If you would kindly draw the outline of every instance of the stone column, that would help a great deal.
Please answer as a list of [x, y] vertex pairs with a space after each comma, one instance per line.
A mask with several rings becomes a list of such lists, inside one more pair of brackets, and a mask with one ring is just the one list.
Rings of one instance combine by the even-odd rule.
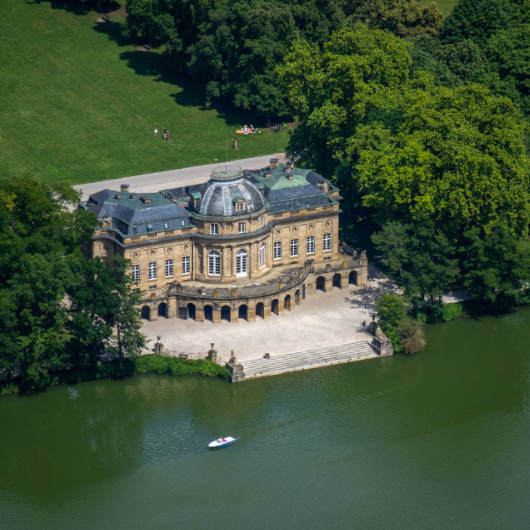
[[215, 323], [220, 323], [221, 321], [221, 306], [217, 306], [216, 308], [214, 305], [212, 312], [212, 321]]
[[149, 320], [152, 321], [154, 321], [158, 319], [158, 304], [154, 303], [150, 303], [152, 304], [149, 304], [150, 310], [150, 316]]
[[168, 313], [167, 314], [168, 318], [176, 318], [177, 314], [177, 307], [176, 298], [172, 297], [171, 296], [168, 300], [168, 310], [167, 308]]
[[271, 300], [264, 302], [264, 319], [267, 319], [271, 317]]
[[254, 322], [256, 319], [255, 303], [251, 305], [247, 305], [247, 318], [249, 322]]
[[203, 305], [200, 305], [200, 306], [196, 304], [195, 319], [195, 320], [200, 322], [204, 321], [204, 312]]
[[326, 277], [325, 280], [325, 291], [327, 292], [331, 291], [333, 286], [332, 281], [332, 277]]

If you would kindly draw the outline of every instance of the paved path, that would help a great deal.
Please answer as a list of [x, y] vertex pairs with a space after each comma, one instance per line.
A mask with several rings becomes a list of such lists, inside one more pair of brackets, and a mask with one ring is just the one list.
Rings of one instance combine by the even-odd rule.
[[206, 354], [211, 342], [215, 342], [215, 348], [223, 361], [228, 361], [232, 349], [239, 360], [260, 359], [266, 352], [277, 355], [368, 339], [368, 334], [362, 329], [361, 322], [369, 320], [377, 299], [385, 292], [394, 291], [396, 287], [375, 268], [370, 267], [370, 278], [368, 286], [364, 288], [349, 287], [341, 290], [336, 288], [326, 294], [320, 291], [310, 296], [299, 306], [294, 306], [292, 311], [286, 311], [281, 315], [274, 315], [266, 320], [259, 318], [254, 322], [240, 321], [236, 323], [223, 322], [215, 324], [209, 321], [201, 322], [190, 320], [158, 318], [158, 320], [144, 323], [142, 330], [151, 341], [148, 346], [152, 348], [157, 336], [161, 336], [161, 341], [168, 350], [196, 354]]
[[[82, 200], [87, 200], [89, 195], [103, 189], [113, 189], [118, 190], [121, 184], [126, 183], [130, 185], [130, 190], [139, 193], [148, 193], [179, 186], [195, 184], [207, 181], [211, 173], [214, 168], [223, 167], [223, 163], [210, 164], [133, 176], [78, 185], [74, 187], [82, 193]], [[228, 165], [235, 166], [239, 166], [243, 169], [257, 169], [262, 168], [268, 165], [270, 158], [278, 158], [282, 161], [285, 157], [284, 153], [275, 153], [251, 158], [236, 160], [228, 162]]]

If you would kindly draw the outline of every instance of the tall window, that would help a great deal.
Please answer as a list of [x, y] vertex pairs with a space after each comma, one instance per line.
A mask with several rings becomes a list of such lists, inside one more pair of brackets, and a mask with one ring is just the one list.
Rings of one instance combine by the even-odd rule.
[[214, 223], [210, 224], [210, 234], [218, 234], [218, 225], [217, 223]]
[[307, 238], [307, 254], [314, 254], [315, 250], [315, 238], [314, 236], [310, 236], [308, 237]]
[[331, 249], [331, 234], [324, 234], [323, 241], [323, 251], [330, 251]]
[[133, 265], [132, 268], [132, 278], [134, 282], [138, 282], [140, 278], [140, 266], [138, 265]]
[[148, 279], [151, 280], [156, 280], [157, 273], [157, 269], [156, 262], [151, 262], [149, 263], [148, 272]]
[[259, 249], [259, 267], [264, 267], [265, 265], [265, 244], [262, 244]]
[[265, 223], [265, 218], [263, 214], [260, 218], [260, 226], [263, 227]]
[[238, 225], [238, 232], [241, 233], [245, 233], [246, 231], [246, 223], [244, 222], [239, 222]]
[[247, 274], [247, 253], [245, 250], [241, 250], [237, 252], [236, 271], [236, 275], [239, 276], [246, 276]]
[[174, 264], [173, 259], [168, 259], [167, 261], [166, 259], [165, 266], [166, 278], [174, 277], [173, 276], [174, 268]]
[[182, 258], [182, 274], [190, 274], [190, 269], [191, 261], [190, 256], [186, 256]]
[[219, 252], [215, 251], [213, 251], [209, 253], [208, 260], [208, 274], [211, 275], [220, 275], [220, 256]]
[[290, 241], [290, 256], [293, 257], [297, 257], [298, 255], [298, 239], [294, 239]]
[[282, 255], [282, 246], [281, 242], [274, 242], [273, 251], [273, 258], [276, 259], [281, 259]]

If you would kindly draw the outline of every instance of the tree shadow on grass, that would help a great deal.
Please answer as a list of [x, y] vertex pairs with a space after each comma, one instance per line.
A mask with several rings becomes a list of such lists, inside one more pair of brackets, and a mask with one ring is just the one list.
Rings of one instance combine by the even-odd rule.
[[229, 100], [223, 100], [217, 101], [210, 106], [206, 105], [205, 98], [204, 82], [196, 80], [181, 72], [182, 66], [177, 64], [177, 59], [167, 54], [151, 50], [143, 46], [124, 34], [123, 25], [118, 22], [108, 21], [110, 22], [94, 24], [94, 31], [105, 34], [120, 47], [137, 44], [137, 49], [121, 52], [120, 57], [136, 74], [153, 77], [155, 82], [162, 82], [174, 85], [181, 88], [170, 95], [178, 105], [186, 107], [192, 106], [204, 110], [215, 110], [218, 114], [218, 118], [222, 120], [228, 125], [233, 127], [251, 123], [260, 129], [270, 126], [266, 118], [250, 111], [235, 108]]
[[120, 4], [115, 0], [35, 0], [27, 0], [26, 4], [34, 4], [49, 3], [53, 9], [60, 9], [68, 11], [77, 15], [84, 15], [92, 11], [96, 11], [102, 13], [106, 13], [120, 8]]

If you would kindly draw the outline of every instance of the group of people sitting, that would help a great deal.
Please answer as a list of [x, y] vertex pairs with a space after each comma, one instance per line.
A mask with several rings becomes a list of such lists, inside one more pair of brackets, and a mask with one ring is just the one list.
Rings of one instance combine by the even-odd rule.
[[262, 132], [257, 129], [251, 124], [248, 127], [245, 123], [242, 128], [236, 131], [236, 133], [241, 134], [252, 134]]

